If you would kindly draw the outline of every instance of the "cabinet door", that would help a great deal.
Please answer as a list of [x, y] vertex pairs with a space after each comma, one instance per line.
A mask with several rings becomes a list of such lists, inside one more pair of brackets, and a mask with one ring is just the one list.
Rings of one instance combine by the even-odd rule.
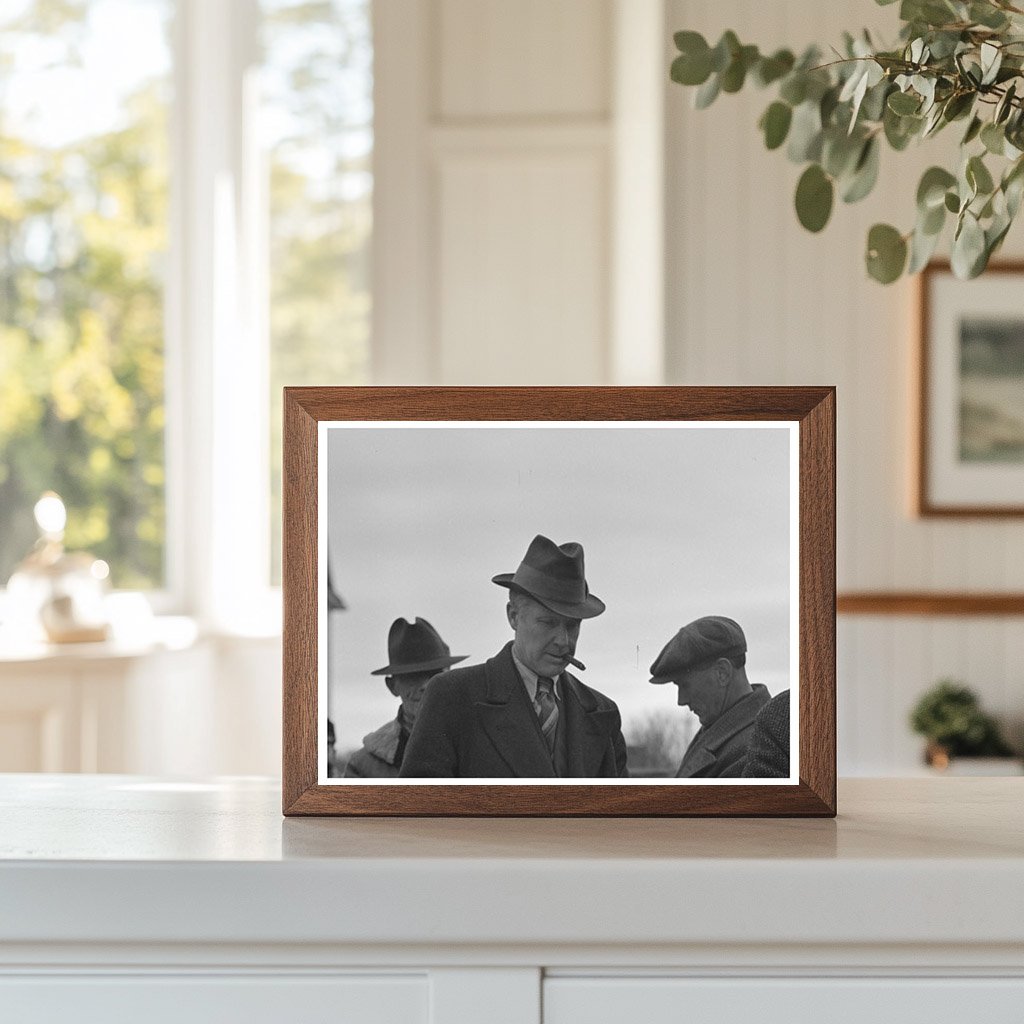
[[1024, 978], [901, 979], [897, 978], [852, 979], [848, 978], [737, 979], [663, 978], [587, 978], [553, 977], [544, 982], [544, 1024], [620, 1024], [624, 1021], [641, 1021], [645, 1024], [692, 1024], [696, 1021], [755, 1021], [759, 1024], [793, 1024], [797, 1021], [813, 1021], [817, 1024], [864, 1024], [872, 1021], [905, 1024], [961, 1024], [965, 1021], [983, 1021], [987, 1024], [1019, 1024], [1024, 1018]]
[[82, 1024], [119, 1024], [123, 1021], [143, 1021], [148, 1024], [291, 1024], [298, 1021], [328, 1021], [332, 1024], [428, 1024], [428, 984], [426, 976], [363, 975], [319, 977], [307, 976], [180, 976], [125, 976], [0, 978], [0, 1019], [21, 1024], [50, 1024], [64, 1019]]

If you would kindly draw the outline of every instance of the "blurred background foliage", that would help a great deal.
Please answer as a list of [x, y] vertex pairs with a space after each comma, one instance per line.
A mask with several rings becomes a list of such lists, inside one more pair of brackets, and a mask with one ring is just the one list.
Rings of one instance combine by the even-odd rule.
[[69, 507], [67, 546], [88, 549], [109, 562], [118, 587], [153, 587], [162, 583], [164, 532], [164, 404], [163, 295], [160, 270], [167, 244], [169, 74], [158, 74], [135, 84], [116, 123], [103, 130], [80, 132], [42, 116], [43, 103], [68, 101], [67, 89], [81, 87], [89, 4], [38, 0], [18, 6], [0, 21], [0, 481], [0, 579], [5, 579], [36, 538], [30, 509], [44, 490], [57, 489]]
[[[31, 509], [43, 490], [56, 489], [68, 505], [67, 547], [90, 551], [108, 562], [118, 588], [158, 588], [165, 583], [165, 394], [164, 279], [168, 258], [173, 0], [11, 0], [0, 15], [0, 584], [36, 539]], [[356, 384], [366, 379], [370, 312], [369, 243], [371, 230], [372, 58], [368, 0], [263, 0], [261, 30], [263, 56], [260, 125], [267, 162], [269, 293], [252, 299], [269, 304], [270, 535], [267, 550], [274, 579], [280, 556], [280, 389], [287, 384]], [[96, 102], [88, 117], [74, 117], [82, 92], [99, 94], [106, 89], [115, 102]], [[153, 58], [126, 60], [125, 38]], [[121, 30], [119, 44], [104, 43], [104, 24]]]

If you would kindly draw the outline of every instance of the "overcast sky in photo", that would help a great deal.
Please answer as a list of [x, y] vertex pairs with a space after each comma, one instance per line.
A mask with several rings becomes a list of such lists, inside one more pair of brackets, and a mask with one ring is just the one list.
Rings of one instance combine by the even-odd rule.
[[339, 753], [359, 746], [363, 736], [395, 715], [399, 704], [373, 670], [388, 664], [387, 635], [393, 619], [423, 617], [432, 623], [456, 655], [468, 655], [467, 665], [491, 658], [512, 636], [505, 613], [508, 591], [490, 582], [495, 574], [515, 571], [534, 535], [583, 544], [588, 585], [608, 605], [605, 614], [583, 622], [576, 654], [589, 668], [577, 675], [618, 703], [628, 739], [629, 721], [653, 710], [669, 710], [687, 720], [690, 712], [676, 707], [676, 687], [649, 685], [649, 665], [680, 626], [705, 614], [723, 614], [738, 620], [748, 636], [748, 677], [776, 693], [790, 686], [790, 471], [790, 425], [544, 426], [530, 425], [332, 426], [327, 431], [328, 548], [333, 581], [348, 609], [329, 614], [329, 714], [335, 726]]

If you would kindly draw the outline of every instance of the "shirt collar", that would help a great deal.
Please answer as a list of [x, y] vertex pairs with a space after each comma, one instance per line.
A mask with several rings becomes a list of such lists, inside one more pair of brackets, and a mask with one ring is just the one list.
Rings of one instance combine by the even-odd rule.
[[[513, 651], [512, 656], [515, 666], [524, 684], [531, 702], [536, 702], [536, 697], [538, 674], [521, 662]], [[561, 699], [561, 687], [560, 676], [554, 679], [553, 691], [556, 699]]]

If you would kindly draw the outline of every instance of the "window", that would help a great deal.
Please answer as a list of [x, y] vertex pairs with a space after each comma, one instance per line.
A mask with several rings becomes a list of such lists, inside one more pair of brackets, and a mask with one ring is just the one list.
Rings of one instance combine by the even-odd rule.
[[271, 604], [280, 556], [280, 389], [287, 384], [365, 382], [369, 363], [372, 110], [371, 0], [9, 0], [0, 14], [0, 522], [0, 586], [35, 541], [32, 507], [44, 489], [58, 490], [68, 506], [67, 547], [88, 550], [109, 563], [114, 586], [171, 592], [173, 607], [238, 627], [252, 611], [255, 592]]
[[113, 582], [119, 587], [154, 588], [163, 585], [165, 528], [163, 267], [168, 235], [168, 120], [171, 81], [170, 4], [164, 0], [86, 0], [78, 5], [14, 0], [0, 17], [0, 510], [0, 582], [5, 581], [36, 539], [32, 509], [43, 490], [57, 489], [69, 507], [67, 546], [90, 550], [110, 563]]

